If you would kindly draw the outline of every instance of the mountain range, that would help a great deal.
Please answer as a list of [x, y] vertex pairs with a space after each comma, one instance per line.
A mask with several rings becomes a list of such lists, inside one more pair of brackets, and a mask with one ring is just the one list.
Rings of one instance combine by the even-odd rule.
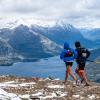
[[[93, 41], [95, 40], [88, 38], [86, 38], [83, 34], [83, 30], [84, 32], [88, 32], [84, 29], [81, 30], [69, 24], [61, 24], [57, 23], [53, 26], [47, 27], [48, 26], [42, 27], [44, 26], [35, 25], [31, 25], [30, 27], [26, 25], [21, 24], [13, 28], [14, 29], [8, 28], [4, 28], [0, 29], [0, 51], [0, 55], [3, 54], [1, 51], [3, 51], [5, 55], [5, 53], [6, 53], [7, 57], [10, 53], [10, 58], [21, 59], [19, 60], [37, 59], [59, 55], [62, 49], [63, 44], [66, 40], [67, 41], [70, 43], [71, 47], [74, 47], [74, 42], [76, 41], [80, 41], [84, 47], [91, 48], [91, 49], [95, 48], [99, 48], [100, 45], [98, 31], [96, 29], [92, 30], [91, 29], [92, 38], [95, 34], [95, 31], [97, 35], [97, 39], [96, 36], [94, 37], [96, 42]], [[1, 49], [3, 48], [6, 50], [3, 50]], [[6, 49], [7, 47], [9, 49], [7, 50]], [[1, 58], [2, 60], [2, 55]], [[6, 52], [7, 51], [7, 54]]]
[[80, 33], [82, 32], [73, 26], [69, 24], [65, 25], [67, 24], [56, 24], [55, 26], [49, 27], [43, 27], [36, 25], [32, 25], [31, 27], [32, 31], [34, 31], [40, 33], [45, 36], [52, 40], [53, 41], [60, 45], [64, 45], [63, 44], [65, 41], [69, 42], [72, 47], [74, 47], [74, 42], [76, 41], [80, 41], [81, 42], [83, 46], [90, 48], [94, 48], [96, 45], [96, 47], [100, 45], [99, 44], [94, 42], [95, 41], [90, 40], [86, 38], [84, 38], [84, 36]]

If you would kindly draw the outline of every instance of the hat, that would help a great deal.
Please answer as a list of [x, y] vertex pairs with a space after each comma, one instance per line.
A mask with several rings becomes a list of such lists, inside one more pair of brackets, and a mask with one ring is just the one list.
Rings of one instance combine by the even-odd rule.
[[79, 41], [76, 41], [75, 43], [75, 47], [81, 47], [81, 45]]
[[66, 42], [64, 44], [64, 49], [70, 48], [69, 44]]

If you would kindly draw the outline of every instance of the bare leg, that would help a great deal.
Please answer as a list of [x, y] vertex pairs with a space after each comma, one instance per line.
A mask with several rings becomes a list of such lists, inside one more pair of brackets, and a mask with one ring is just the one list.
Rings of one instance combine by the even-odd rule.
[[77, 81], [77, 79], [73, 72], [72, 73], [72, 69], [71, 66], [68, 66], [68, 72], [72, 78], [76, 81]]
[[76, 81], [77, 81], [77, 79], [75, 75], [73, 73], [71, 69], [69, 73], [72, 78]]
[[89, 86], [90, 85], [87, 79], [84, 71], [79, 73], [82, 75], [83, 79], [86, 83], [86, 86]]
[[75, 71], [77, 74], [81, 79], [82, 81], [83, 79], [83, 78], [81, 74], [80, 75], [79, 70], [77, 66]]
[[65, 84], [67, 82], [68, 78], [68, 71], [66, 70], [65, 80]]

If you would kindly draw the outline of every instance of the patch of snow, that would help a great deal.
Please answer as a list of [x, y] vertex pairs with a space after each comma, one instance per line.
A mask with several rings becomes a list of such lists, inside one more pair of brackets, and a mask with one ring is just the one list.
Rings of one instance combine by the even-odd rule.
[[51, 85], [49, 86], [47, 87], [49, 88], [64, 88], [64, 85]]
[[7, 87], [19, 87], [17, 85], [13, 84], [4, 83], [0, 83], [0, 87], [4, 88]]
[[85, 98], [81, 96], [80, 99], [84, 100], [83, 99]]
[[44, 92], [43, 88], [42, 90], [40, 90], [36, 93], [31, 95], [34, 97], [34, 96], [38, 98], [40, 98], [40, 100], [41, 100], [44, 99], [42, 100], [49, 98], [59, 97], [63, 97], [67, 95], [67, 92], [64, 92], [58, 91], [47, 94], [42, 93]]
[[52, 80], [48, 77], [44, 79], [44, 81], [48, 80]]
[[12, 93], [7, 93], [7, 92], [0, 88], [0, 100], [9, 100], [7, 99], [12, 100], [21, 100], [16, 94]]
[[16, 82], [14, 81], [10, 81], [6, 82], [3, 83], [7, 84], [11, 84]]
[[94, 100], [95, 99], [95, 95], [91, 94], [93, 95], [88, 95], [89, 99]]
[[38, 33], [34, 32], [30, 29], [30, 33], [31, 32], [35, 35], [40, 35]]
[[56, 80], [61, 80], [59, 78], [55, 78], [57, 79], [53, 79]]
[[71, 97], [79, 98], [81, 96], [79, 95], [74, 95]]
[[44, 94], [42, 92], [38, 92], [34, 94], [31, 95], [34, 96], [39, 96]]
[[66, 93], [62, 93], [60, 90], [60, 94], [61, 95], [57, 96], [57, 93], [49, 93], [51, 94], [44, 96], [46, 97], [40, 96], [39, 98], [44, 100], [45, 99], [57, 97], [62, 97], [68, 95]]
[[40, 96], [40, 99], [44, 99], [57, 97], [56, 93], [51, 93], [51, 94], [44, 97]]
[[56, 94], [60, 96], [59, 97], [67, 96], [67, 92], [63, 92], [63, 94], [61, 91], [57, 91]]
[[22, 60], [25, 58], [21, 55], [18, 55], [17, 57]]
[[7, 92], [0, 88], [0, 94], [7, 94]]
[[20, 98], [24, 98], [29, 99], [30, 95], [29, 94], [25, 94], [23, 95], [19, 95]]
[[58, 47], [61, 48], [61, 46], [55, 43], [49, 39], [41, 35], [41, 42], [43, 45], [45, 51], [49, 53], [51, 53], [47, 50], [57, 51], [56, 47], [60, 46]]
[[35, 82], [25, 83], [19, 84], [14, 81], [8, 81], [10, 82], [6, 82], [0, 83], [0, 87], [4, 87], [2, 88], [9, 87], [17, 87], [22, 86], [20, 87], [24, 86], [28, 86], [36, 84]]
[[61, 93], [60, 97], [63, 97], [67, 95], [67, 93]]
[[33, 82], [29, 82], [31, 83], [24, 83], [18, 85], [20, 86], [29, 86], [37, 83]]

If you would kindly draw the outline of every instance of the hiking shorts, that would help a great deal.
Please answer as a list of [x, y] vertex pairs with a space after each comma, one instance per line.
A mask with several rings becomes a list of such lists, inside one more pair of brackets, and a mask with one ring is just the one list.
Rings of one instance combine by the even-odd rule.
[[78, 63], [78, 66], [79, 70], [84, 70], [85, 67], [85, 63], [83, 61], [82, 63]]
[[66, 66], [72, 66], [73, 64], [73, 62], [66, 62], [66, 64], [65, 62]]

